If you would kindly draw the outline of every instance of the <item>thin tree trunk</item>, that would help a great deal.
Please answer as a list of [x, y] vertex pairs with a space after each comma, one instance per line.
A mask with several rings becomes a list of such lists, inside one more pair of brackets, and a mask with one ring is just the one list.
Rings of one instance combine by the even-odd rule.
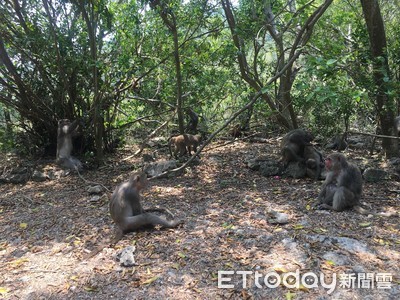
[[[394, 101], [390, 99], [388, 91], [389, 87], [388, 84], [390, 73], [388, 62], [388, 57], [386, 49], [387, 45], [384, 25], [379, 5], [378, 0], [360, 0], [362, 7], [369, 36], [371, 51], [373, 62], [373, 76], [376, 87], [376, 102], [377, 112], [382, 131], [382, 135], [395, 135], [396, 131], [394, 127], [395, 107]], [[387, 158], [398, 156], [398, 144], [396, 140], [384, 138], [381, 143]]]

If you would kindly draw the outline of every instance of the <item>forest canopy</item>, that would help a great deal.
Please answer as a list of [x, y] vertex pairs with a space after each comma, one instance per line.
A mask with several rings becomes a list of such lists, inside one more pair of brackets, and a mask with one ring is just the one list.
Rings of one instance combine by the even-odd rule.
[[[399, 34], [398, 19], [399, 1], [272, 0], [268, 1], [193, 0], [189, 1], [148, 0], [136, 1], [90, 0], [3, 0], [0, 4], [0, 147], [4, 150], [18, 149], [19, 153], [55, 156], [58, 119], [81, 119], [83, 132], [78, 150], [83, 154], [93, 153], [98, 160], [102, 160], [104, 151], [111, 151], [114, 144], [129, 141], [129, 137], [137, 135], [142, 138], [157, 129], [163, 135], [184, 131], [186, 111], [189, 107], [199, 115], [199, 130], [207, 135], [226, 126], [250, 121], [251, 128], [264, 133], [274, 130], [286, 131], [303, 125], [327, 136], [352, 129], [374, 132], [378, 129], [385, 135], [394, 135], [393, 118], [398, 114], [399, 66]], [[241, 114], [229, 125], [225, 122], [241, 109]], [[388, 141], [385, 150], [391, 156], [396, 152]]]

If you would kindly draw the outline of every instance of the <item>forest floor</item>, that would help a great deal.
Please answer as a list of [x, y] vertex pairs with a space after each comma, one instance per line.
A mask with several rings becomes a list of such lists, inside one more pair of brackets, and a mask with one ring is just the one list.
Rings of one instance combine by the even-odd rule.
[[[114, 235], [115, 227], [109, 215], [107, 194], [95, 202], [87, 190], [88, 184], [75, 175], [44, 182], [29, 182], [23, 185], [0, 184], [0, 298], [11, 299], [337, 299], [400, 299], [400, 224], [398, 216], [389, 218], [361, 215], [351, 210], [343, 212], [318, 211], [311, 208], [317, 197], [322, 181], [276, 177], [265, 177], [247, 168], [246, 159], [263, 155], [279, 158], [276, 138], [262, 143], [248, 143], [240, 140], [225, 146], [226, 141], [219, 141], [207, 146], [201, 156], [200, 164], [186, 170], [185, 174], [170, 178], [152, 180], [143, 194], [142, 204], [146, 207], [166, 207], [185, 223], [178, 228], [163, 230], [158, 228], [125, 235], [116, 245], [106, 247], [92, 258], [84, 259], [85, 255]], [[129, 158], [135, 150], [126, 148], [107, 159], [105, 166], [97, 170], [88, 170], [82, 175], [88, 180], [101, 183], [112, 191], [116, 185], [128, 179], [129, 175], [143, 164], [142, 158]], [[400, 211], [400, 183], [393, 179], [376, 183], [365, 183], [362, 201], [363, 206], [375, 211]], [[135, 245], [136, 266], [128, 268], [120, 266], [114, 256], [127, 245]], [[363, 166], [374, 165], [386, 168], [378, 157], [364, 158], [362, 150], [344, 152], [353, 161]], [[287, 214], [289, 223], [280, 225], [269, 223], [271, 210]], [[168, 159], [166, 149], [159, 149], [159, 160]], [[314, 272], [306, 278], [316, 279], [315, 285], [304, 279], [307, 272]], [[12, 159], [2, 158], [1, 166], [13, 163]], [[284, 276], [294, 271], [294, 283]], [[221, 273], [218, 277], [218, 271], [230, 271], [234, 274]], [[336, 278], [336, 287], [328, 285]], [[218, 284], [223, 286], [234, 285], [228, 288], [219, 288]]]

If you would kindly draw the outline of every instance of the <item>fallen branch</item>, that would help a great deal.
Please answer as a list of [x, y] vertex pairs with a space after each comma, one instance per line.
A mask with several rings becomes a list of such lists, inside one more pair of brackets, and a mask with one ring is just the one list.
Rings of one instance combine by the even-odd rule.
[[381, 135], [368, 133], [359, 132], [351, 131], [346, 132], [349, 134], [359, 135], [363, 135], [375, 137], [380, 138], [387, 138], [400, 140], [400, 137], [392, 136]]

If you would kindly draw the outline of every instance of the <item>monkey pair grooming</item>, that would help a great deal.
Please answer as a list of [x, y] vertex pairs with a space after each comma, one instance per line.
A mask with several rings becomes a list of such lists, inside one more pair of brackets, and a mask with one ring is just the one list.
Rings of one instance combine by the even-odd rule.
[[282, 162], [287, 166], [289, 162], [294, 161], [304, 161], [304, 150], [306, 146], [312, 146], [310, 142], [313, 140], [313, 136], [308, 132], [302, 129], [294, 129], [286, 134], [282, 139], [281, 146]]
[[[170, 154], [171, 158], [173, 155], [176, 159], [179, 151], [179, 156], [183, 156], [187, 151], [191, 156], [191, 151], [192, 149], [195, 153], [197, 150], [197, 148], [201, 142], [202, 138], [201, 135], [182, 134], [184, 135], [182, 135], [174, 136], [169, 139], [168, 144]], [[172, 154], [172, 147], [170, 146], [174, 146], [174, 154]]]
[[[157, 225], [161, 225], [162, 227], [169, 228], [177, 227], [183, 221], [168, 221], [154, 214], [149, 213], [143, 210], [140, 201], [140, 191], [147, 186], [148, 181], [145, 173], [142, 173], [134, 175], [127, 181], [119, 185], [112, 194], [109, 207], [111, 216], [113, 220], [122, 231], [124, 233], [134, 231], [144, 227]], [[147, 211], [159, 211], [163, 209], [151, 209]]]
[[290, 162], [297, 162], [304, 166], [306, 170], [306, 174], [311, 178], [319, 179], [322, 170], [324, 166], [322, 154], [310, 143], [313, 139], [312, 134], [307, 131], [303, 129], [294, 129], [286, 134], [283, 138], [281, 144], [281, 152], [282, 158], [281, 160], [286, 168]]
[[348, 162], [345, 156], [340, 153], [333, 153], [326, 158], [325, 163], [325, 167], [327, 171], [325, 182], [323, 184], [320, 192], [318, 198], [320, 204], [318, 208], [338, 211], [342, 211], [349, 208], [352, 208], [359, 213], [366, 215], [371, 214], [377, 216], [382, 216], [389, 217], [395, 215], [395, 214], [383, 212], [381, 213], [374, 213], [365, 209], [360, 206], [360, 200], [362, 192], [362, 176], [361, 172], [357, 166]]

